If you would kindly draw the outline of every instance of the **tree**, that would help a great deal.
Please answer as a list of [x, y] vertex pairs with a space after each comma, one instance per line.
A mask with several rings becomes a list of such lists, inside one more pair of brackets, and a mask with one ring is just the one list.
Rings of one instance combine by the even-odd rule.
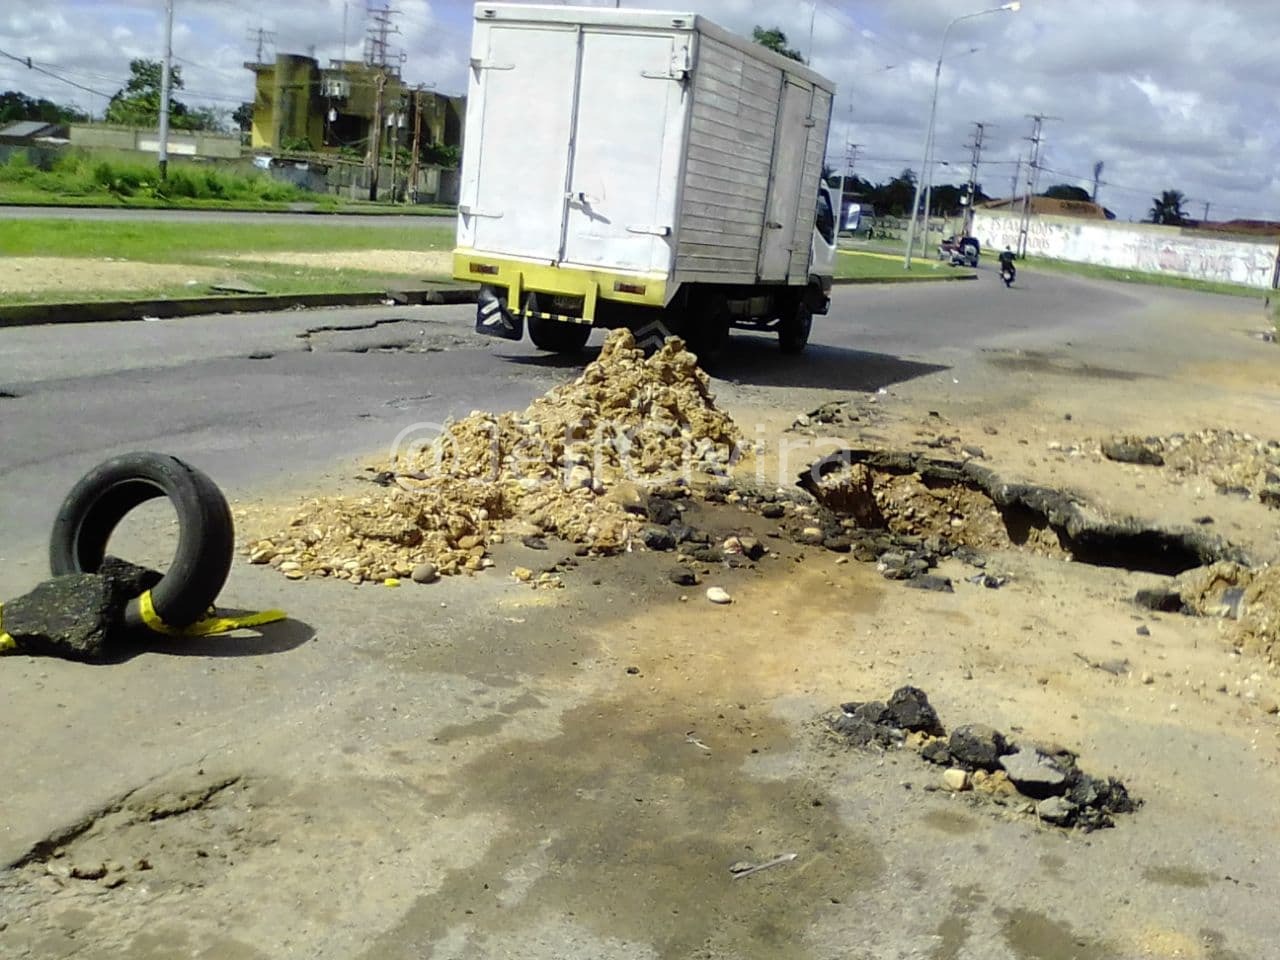
[[766, 29], [755, 25], [752, 35], [753, 41], [787, 58], [803, 63], [806, 62], [798, 50], [788, 47], [786, 34], [777, 27]]
[[242, 102], [233, 112], [231, 116], [232, 121], [241, 132], [248, 132], [252, 129], [254, 106], [252, 102]]
[[26, 121], [37, 121], [45, 123], [62, 123], [81, 122], [88, 119], [89, 115], [73, 107], [63, 106], [42, 98], [38, 99], [30, 97], [20, 92], [11, 90], [0, 93], [0, 125]]
[[[106, 110], [106, 122], [129, 126], [153, 127], [158, 125], [160, 108], [163, 65], [159, 60], [135, 59], [130, 62], [130, 78], [124, 87], [113, 96]], [[169, 115], [171, 128], [189, 130], [216, 130], [224, 127], [219, 112], [210, 108], [189, 108], [173, 96], [174, 92], [183, 89], [184, 85], [180, 67], [174, 66], [169, 74], [171, 91]]]
[[886, 183], [878, 184], [871, 193], [871, 201], [879, 213], [897, 216], [905, 215], [912, 209], [917, 179], [916, 174], [910, 168], [906, 168], [897, 176]]
[[1148, 215], [1150, 222], [1157, 224], [1180, 226], [1186, 222], [1186, 214], [1183, 208], [1186, 198], [1182, 192], [1177, 190], [1167, 190], [1162, 192], [1161, 196], [1152, 200], [1153, 205]]
[[1042, 196], [1047, 198], [1070, 201], [1091, 202], [1091, 197], [1089, 191], [1074, 185], [1066, 184], [1056, 184], [1044, 191]]

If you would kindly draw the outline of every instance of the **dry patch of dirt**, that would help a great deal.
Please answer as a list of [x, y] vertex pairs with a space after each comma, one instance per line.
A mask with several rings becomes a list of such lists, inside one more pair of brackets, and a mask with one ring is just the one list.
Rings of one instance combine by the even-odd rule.
[[254, 262], [337, 270], [351, 269], [400, 275], [450, 276], [452, 268], [452, 253], [448, 251], [375, 250], [311, 252], [258, 252], [241, 254], [229, 259], [242, 262]]
[[0, 294], [28, 294], [69, 291], [141, 291], [158, 290], [184, 284], [203, 287], [227, 279], [227, 269], [223, 267], [159, 264], [123, 260], [44, 257], [11, 257], [0, 260]]

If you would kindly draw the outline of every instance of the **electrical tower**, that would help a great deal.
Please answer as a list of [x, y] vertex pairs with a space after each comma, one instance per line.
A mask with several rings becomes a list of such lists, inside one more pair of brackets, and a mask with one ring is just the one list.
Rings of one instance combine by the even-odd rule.
[[274, 46], [276, 38], [275, 32], [261, 28], [251, 29], [248, 34], [248, 39], [250, 43], [256, 44], [256, 63], [264, 63], [264, 54], [267, 46]]
[[971, 150], [971, 164], [967, 189], [968, 201], [965, 212], [963, 236], [971, 236], [974, 222], [978, 171], [980, 164], [985, 130], [994, 124], [980, 122], [974, 122], [975, 131], [973, 141], [969, 146]]
[[1062, 119], [1043, 115], [1028, 115], [1033, 121], [1033, 131], [1029, 139], [1031, 148], [1025, 184], [1018, 241], [1017, 257], [1026, 257], [1033, 202], [1040, 167], [1041, 151], [1043, 142], [1042, 129], [1044, 121]]
[[365, 45], [365, 62], [370, 67], [388, 68], [391, 62], [389, 38], [401, 32], [394, 24], [394, 19], [401, 12], [386, 5], [378, 7], [371, 4], [366, 10], [368, 21], [367, 33]]

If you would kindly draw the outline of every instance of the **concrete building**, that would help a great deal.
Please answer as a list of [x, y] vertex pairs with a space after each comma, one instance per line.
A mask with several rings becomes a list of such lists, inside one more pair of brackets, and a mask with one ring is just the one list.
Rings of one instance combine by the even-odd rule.
[[[416, 112], [421, 109], [421, 143], [425, 146], [461, 146], [465, 98], [415, 90], [404, 83], [397, 66], [375, 66], [357, 61], [332, 61], [325, 69], [312, 57], [280, 53], [272, 63], [247, 62], [244, 66], [255, 74], [255, 93], [251, 139], [252, 149], [278, 154], [336, 153], [355, 159], [367, 158], [377, 106], [377, 89], [381, 76], [383, 84], [381, 123], [396, 123], [396, 140], [403, 149], [411, 146]], [[384, 128], [384, 151], [389, 150], [390, 137]]]

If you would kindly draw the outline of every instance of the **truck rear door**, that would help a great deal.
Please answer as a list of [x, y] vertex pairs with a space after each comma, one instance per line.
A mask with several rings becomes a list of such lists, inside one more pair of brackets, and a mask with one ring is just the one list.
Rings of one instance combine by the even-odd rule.
[[805, 160], [809, 129], [813, 124], [810, 115], [813, 92], [811, 87], [797, 82], [788, 77], [784, 84], [780, 102], [764, 234], [761, 249], [758, 272], [761, 281], [782, 281], [788, 279], [795, 242], [795, 225], [801, 202], [812, 203], [811, 197], [801, 198], [799, 190], [804, 179], [801, 175]]
[[689, 41], [687, 37], [587, 27], [583, 31], [577, 112], [574, 127], [562, 263], [611, 270], [666, 273], [670, 267], [684, 121], [682, 102], [687, 95], [683, 81]]
[[488, 52], [472, 61], [473, 93], [480, 93], [467, 108], [482, 110], [479, 136], [465, 146], [480, 153], [471, 181], [461, 183], [459, 212], [472, 230], [472, 244], [476, 250], [555, 263], [559, 260], [563, 235], [567, 173], [573, 124], [579, 33], [577, 25], [509, 25], [496, 23], [488, 25]]

